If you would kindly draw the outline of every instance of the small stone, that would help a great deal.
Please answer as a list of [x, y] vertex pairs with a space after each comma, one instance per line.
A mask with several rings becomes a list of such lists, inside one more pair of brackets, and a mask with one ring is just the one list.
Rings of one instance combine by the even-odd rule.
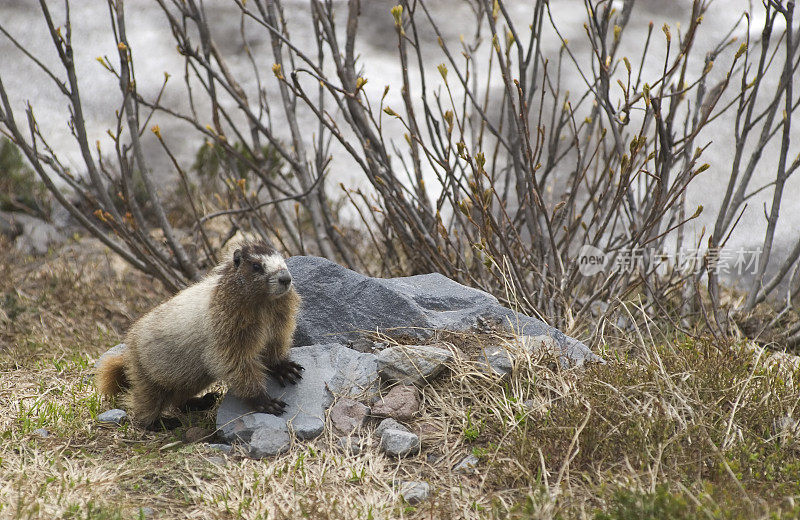
[[435, 452], [430, 452], [426, 454], [426, 461], [430, 464], [435, 464], [439, 462], [442, 458], [443, 457], [441, 453]]
[[217, 466], [223, 467], [227, 465], [227, 461], [224, 457], [218, 456], [212, 456], [207, 458], [207, 461]]
[[213, 432], [201, 427], [193, 426], [186, 430], [183, 437], [185, 442], [190, 444], [203, 441], [208, 440], [213, 436]]
[[444, 371], [448, 363], [453, 362], [453, 356], [451, 352], [442, 348], [424, 345], [417, 346], [409, 345], [397, 345], [385, 349], [379, 352], [376, 357], [379, 375], [385, 380], [394, 381], [403, 384], [414, 384], [420, 386], [427, 384]]
[[101, 423], [113, 424], [120, 425], [127, 419], [127, 414], [124, 410], [118, 409], [112, 409], [97, 415], [97, 421]]
[[415, 505], [427, 500], [430, 494], [430, 486], [427, 482], [413, 481], [401, 482], [400, 486], [399, 493], [405, 502], [411, 505]]
[[499, 376], [503, 379], [508, 379], [511, 375], [513, 368], [513, 356], [504, 347], [491, 347], [484, 350], [479, 359], [481, 363], [481, 368], [488, 372]]
[[231, 453], [233, 448], [232, 446], [228, 444], [217, 443], [213, 443], [208, 445], [208, 447], [222, 452], [226, 454], [230, 454]]
[[267, 427], [263, 427], [255, 430], [249, 442], [248, 449], [248, 455], [252, 458], [263, 458], [269, 456], [278, 455], [287, 452], [290, 447], [290, 437], [287, 429], [276, 429]]
[[593, 317], [599, 317], [603, 315], [608, 311], [609, 305], [608, 303], [601, 301], [595, 301], [590, 304], [590, 310]]
[[338, 448], [343, 452], [347, 454], [354, 455], [359, 455], [362, 451], [363, 443], [363, 439], [358, 436], [345, 436], [338, 439], [337, 444]]
[[388, 429], [383, 432], [380, 445], [385, 454], [394, 457], [403, 457], [418, 453], [420, 448], [420, 438], [415, 434], [399, 430]]
[[382, 421], [381, 422], [375, 431], [375, 435], [380, 439], [386, 430], [397, 430], [407, 432], [411, 432], [407, 427], [395, 420], [391, 418], [387, 418]]
[[[232, 421], [225, 421], [220, 419], [224, 416], [218, 409], [217, 420], [217, 424], [222, 423], [222, 427], [217, 426], [219, 433], [223, 440], [229, 443], [238, 442], [248, 443], [256, 429], [263, 428], [288, 430], [285, 418], [265, 413], [250, 413], [244, 412], [237, 417]], [[231, 407], [235, 411], [226, 413], [224, 417], [236, 414], [236, 407]]]
[[149, 507], [140, 507], [139, 510], [139, 517], [150, 518], [154, 516], [155, 512], [153, 508]]
[[351, 432], [363, 425], [370, 410], [366, 405], [352, 399], [345, 398], [340, 400], [329, 409], [329, 416], [332, 423], [336, 429], [346, 434]]
[[303, 440], [311, 440], [321, 435], [324, 430], [324, 423], [320, 418], [308, 416], [302, 415], [291, 420], [292, 430], [296, 438]]
[[46, 438], [50, 436], [50, 434], [48, 430], [44, 428], [40, 428], [33, 430], [31, 433], [36, 436], [43, 438]]
[[624, 331], [631, 331], [635, 330], [634, 322], [627, 316], [619, 316], [615, 322], [616, 327]]
[[419, 393], [416, 387], [408, 385], [399, 385], [394, 387], [381, 399], [373, 406], [372, 411], [373, 415], [389, 417], [396, 419], [406, 420], [410, 419], [419, 411], [420, 405]]
[[474, 473], [479, 461], [478, 457], [473, 454], [470, 454], [460, 461], [452, 470], [456, 473], [460, 473], [464, 474], [469, 473]]

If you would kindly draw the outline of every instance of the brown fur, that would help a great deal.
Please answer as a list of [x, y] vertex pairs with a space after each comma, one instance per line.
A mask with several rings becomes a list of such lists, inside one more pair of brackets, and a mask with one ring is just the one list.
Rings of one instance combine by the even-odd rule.
[[285, 272], [285, 263], [265, 243], [247, 241], [203, 280], [187, 288], [149, 312], [134, 323], [124, 339], [128, 350], [122, 355], [106, 359], [98, 369], [97, 380], [98, 390], [107, 395], [113, 395], [126, 388], [125, 400], [137, 424], [151, 426], [168, 407], [180, 407], [214, 381], [225, 381], [233, 393], [255, 405], [267, 403], [265, 410], [280, 414], [279, 401], [271, 400], [265, 391], [266, 372], [279, 366], [285, 370], [301, 298], [292, 286], [278, 286], [277, 276]]
[[99, 370], [96, 376], [96, 385], [101, 394], [108, 395], [114, 395], [120, 392], [129, 386], [129, 382], [126, 377], [124, 371], [124, 357], [121, 355], [109, 357], [103, 360], [102, 370]]

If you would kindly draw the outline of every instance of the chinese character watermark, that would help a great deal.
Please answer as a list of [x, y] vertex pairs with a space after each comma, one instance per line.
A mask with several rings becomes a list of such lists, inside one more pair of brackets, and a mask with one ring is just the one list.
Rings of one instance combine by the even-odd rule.
[[648, 248], [632, 248], [608, 252], [591, 245], [583, 245], [578, 252], [578, 265], [580, 273], [585, 276], [591, 276], [603, 272], [631, 273], [646, 266], [664, 272], [670, 266], [686, 274], [697, 274], [702, 268], [711, 273], [726, 275], [735, 275], [756, 274], [761, 253], [761, 248], [750, 249], [742, 248], [736, 250], [728, 250], [716, 248], [709, 250], [703, 250], [695, 248], [684, 248], [675, 252], [666, 252]]

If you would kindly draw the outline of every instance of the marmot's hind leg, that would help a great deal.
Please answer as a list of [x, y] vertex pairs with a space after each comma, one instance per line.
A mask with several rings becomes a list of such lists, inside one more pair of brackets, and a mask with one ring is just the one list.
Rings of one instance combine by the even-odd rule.
[[127, 398], [129, 408], [133, 415], [133, 420], [135, 424], [144, 428], [151, 429], [159, 419], [163, 410], [168, 403], [169, 399], [169, 395], [162, 389], [156, 386], [150, 385], [140, 381], [130, 388]]
[[286, 384], [296, 384], [302, 377], [302, 372], [304, 368], [296, 362], [286, 359], [280, 361], [269, 368], [269, 372], [278, 382], [282, 386], [286, 386]]
[[173, 430], [182, 426], [183, 426], [183, 422], [179, 418], [175, 417], [159, 417], [156, 421], [149, 425], [146, 429], [153, 431], [166, 431]]

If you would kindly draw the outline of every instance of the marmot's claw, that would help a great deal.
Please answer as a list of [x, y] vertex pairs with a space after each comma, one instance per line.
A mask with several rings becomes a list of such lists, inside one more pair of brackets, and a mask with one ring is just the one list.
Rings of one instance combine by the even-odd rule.
[[259, 404], [257, 408], [259, 412], [271, 414], [275, 415], [279, 415], [283, 414], [287, 405], [284, 401], [277, 399], [271, 398], [267, 398], [266, 400]]
[[302, 372], [304, 368], [296, 362], [286, 360], [278, 363], [271, 369], [271, 373], [282, 387], [285, 387], [287, 383], [292, 384], [296, 384], [302, 377]]

